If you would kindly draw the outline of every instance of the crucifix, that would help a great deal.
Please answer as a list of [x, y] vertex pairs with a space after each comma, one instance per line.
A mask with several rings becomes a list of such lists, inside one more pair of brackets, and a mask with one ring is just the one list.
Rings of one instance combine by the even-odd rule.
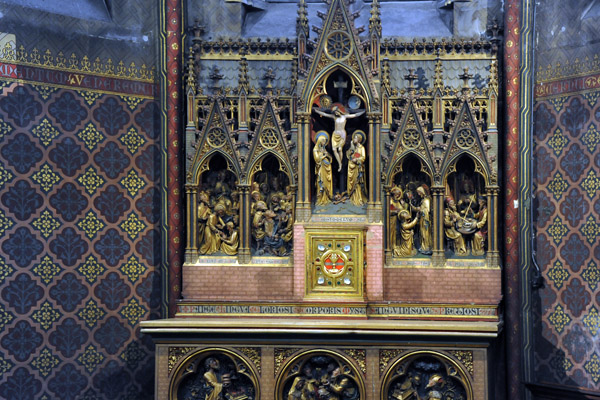
[[338, 102], [343, 103], [343, 95], [344, 89], [346, 89], [348, 85], [348, 82], [343, 80], [342, 75], [341, 77], [340, 75], [338, 80], [333, 82], [334, 88], [338, 89]]

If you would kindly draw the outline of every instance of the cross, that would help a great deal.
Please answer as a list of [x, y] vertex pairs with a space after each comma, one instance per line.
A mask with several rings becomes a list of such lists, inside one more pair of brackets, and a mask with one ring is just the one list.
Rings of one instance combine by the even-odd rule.
[[409, 82], [409, 90], [411, 91], [415, 89], [413, 82], [414, 81], [417, 79], [418, 79], [418, 75], [414, 74], [414, 69], [410, 68], [412, 69], [409, 69], [409, 73], [403, 77]]
[[459, 79], [463, 80], [463, 89], [469, 89], [469, 85], [468, 83], [469, 79], [473, 78], [473, 75], [468, 73], [468, 67], [465, 67], [464, 69], [464, 73], [460, 75], [459, 74]]
[[333, 83], [334, 87], [338, 89], [338, 101], [342, 103], [344, 89], [346, 89], [348, 85], [348, 82], [343, 80], [342, 76], [339, 76], [339, 77], [338, 81], [334, 81]]
[[268, 89], [272, 89], [272, 82], [275, 78], [275, 75], [273, 71], [272, 67], [268, 67], [267, 71], [264, 76], [264, 78], [267, 82], [267, 84], [266, 88]]

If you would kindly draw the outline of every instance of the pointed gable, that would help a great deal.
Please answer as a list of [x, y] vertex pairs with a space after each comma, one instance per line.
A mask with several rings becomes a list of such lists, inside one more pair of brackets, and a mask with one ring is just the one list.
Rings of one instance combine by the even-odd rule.
[[253, 176], [255, 172], [261, 168], [259, 161], [269, 153], [274, 155], [286, 169], [290, 182], [295, 183], [297, 177], [295, 172], [297, 169], [289, 152], [294, 144], [285, 138], [283, 132], [279, 119], [276, 114], [271, 100], [266, 100], [264, 104], [255, 133], [246, 166], [251, 169], [246, 174], [249, 178]]
[[491, 163], [485, 150], [486, 145], [483, 139], [483, 135], [478, 128], [473, 115], [473, 111], [470, 106], [468, 101], [463, 99], [461, 108], [455, 121], [454, 127], [445, 156], [443, 164], [443, 170], [445, 170], [463, 154], [469, 154], [484, 171], [479, 171], [489, 178], [491, 178]]
[[358, 33], [354, 25], [354, 16], [349, 16], [346, 4], [343, 0], [332, 0], [328, 13], [324, 17], [324, 23], [322, 29], [317, 29], [319, 36], [316, 48], [312, 56], [312, 63], [309, 67], [305, 86], [302, 92], [302, 98], [307, 100], [313, 87], [312, 83], [318, 81], [323, 72], [339, 66], [354, 73], [365, 84], [367, 92], [366, 96], [377, 104], [379, 95], [374, 82], [371, 70], [367, 66], [366, 59]]
[[[422, 161], [422, 165], [429, 166], [434, 165], [431, 153], [431, 146], [429, 141], [426, 137], [424, 128], [416, 109], [414, 100], [407, 102], [406, 109], [402, 118], [399, 122], [398, 134], [397, 134], [392, 147], [391, 159], [387, 176], [390, 178], [395, 175], [395, 170], [401, 166], [398, 163], [410, 153], [415, 155]], [[435, 171], [428, 171], [431, 175]]]
[[198, 143], [195, 152], [192, 163], [192, 167], [187, 177], [188, 183], [197, 183], [200, 174], [204, 171], [208, 169], [208, 162], [214, 153], [219, 153], [224, 156], [228, 163], [228, 168], [239, 177], [241, 169], [239, 161], [232, 138], [218, 100], [214, 100], [202, 134], [200, 135], [201, 139]]

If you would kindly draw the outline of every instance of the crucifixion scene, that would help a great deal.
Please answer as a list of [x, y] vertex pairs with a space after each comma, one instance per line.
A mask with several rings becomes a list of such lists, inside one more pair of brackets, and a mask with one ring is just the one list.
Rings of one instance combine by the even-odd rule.
[[323, 83], [323, 93], [316, 97], [312, 109], [311, 120], [312, 124], [311, 135], [313, 139], [314, 183], [314, 195], [315, 213], [346, 210], [353, 213], [361, 213], [368, 199], [367, 153], [366, 149], [368, 128], [363, 101], [357, 94], [353, 94], [353, 80], [342, 71], [334, 71]]

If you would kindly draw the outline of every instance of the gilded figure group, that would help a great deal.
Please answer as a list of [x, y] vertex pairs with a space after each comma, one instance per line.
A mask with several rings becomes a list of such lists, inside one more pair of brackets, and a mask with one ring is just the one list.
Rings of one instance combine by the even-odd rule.
[[208, 255], [220, 252], [226, 255], [236, 255], [239, 247], [239, 191], [230, 189], [237, 186], [236, 182], [229, 177], [225, 170], [208, 174], [207, 181], [214, 181], [208, 186], [213, 189], [199, 191], [197, 212], [198, 228], [198, 247], [201, 254]]

